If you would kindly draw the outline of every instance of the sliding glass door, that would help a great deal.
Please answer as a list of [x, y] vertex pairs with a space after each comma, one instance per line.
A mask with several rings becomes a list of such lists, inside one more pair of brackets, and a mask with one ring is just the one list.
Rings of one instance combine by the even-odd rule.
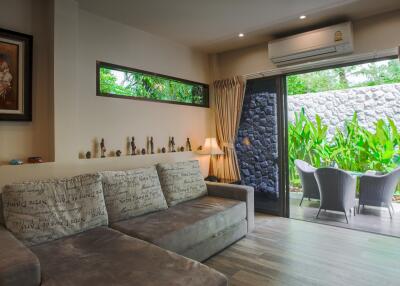
[[247, 80], [245, 96], [236, 145], [236, 149], [243, 183], [254, 187], [255, 191], [255, 207], [257, 211], [283, 216], [288, 216], [286, 193], [287, 180], [285, 175], [287, 146], [286, 141], [286, 114], [285, 77], [279, 76], [271, 77]]

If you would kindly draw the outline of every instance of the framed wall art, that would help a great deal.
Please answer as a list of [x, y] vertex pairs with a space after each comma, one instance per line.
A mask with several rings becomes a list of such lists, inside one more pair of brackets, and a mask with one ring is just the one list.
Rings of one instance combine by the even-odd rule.
[[0, 121], [32, 121], [32, 48], [33, 36], [2, 29], [0, 29]]

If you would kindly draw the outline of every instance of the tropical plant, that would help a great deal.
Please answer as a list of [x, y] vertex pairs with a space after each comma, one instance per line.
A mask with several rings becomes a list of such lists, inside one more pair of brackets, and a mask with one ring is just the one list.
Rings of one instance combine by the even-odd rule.
[[131, 71], [116, 70], [106, 67], [100, 67], [99, 72], [99, 85], [101, 93], [125, 96], [130, 97], [136, 97], [159, 100], [171, 101], [203, 105], [205, 100], [205, 90], [203, 84], [189, 83], [185, 82], [160, 76]]
[[287, 90], [289, 96], [310, 93], [345, 89], [358, 87], [373, 86], [383, 84], [400, 83], [400, 62], [396, 59], [392, 59], [350, 66], [321, 70], [305, 73], [291, 75], [287, 76]]
[[289, 162], [290, 180], [292, 185], [297, 186], [300, 184], [299, 178], [295, 169], [294, 160], [299, 159], [306, 161], [316, 167], [331, 165], [335, 165], [341, 169], [358, 172], [364, 172], [368, 170], [372, 170], [384, 172], [389, 172], [400, 165], [400, 135], [396, 126], [392, 119], [387, 118], [387, 121], [380, 119], [375, 124], [375, 131], [372, 132], [359, 125], [357, 114], [355, 112], [351, 120], [345, 121], [343, 129], [337, 128], [333, 138], [329, 140], [327, 138], [327, 126], [322, 123], [320, 117], [316, 114], [314, 123], [305, 113], [303, 108], [301, 111], [295, 114], [295, 120], [288, 125], [289, 143]]

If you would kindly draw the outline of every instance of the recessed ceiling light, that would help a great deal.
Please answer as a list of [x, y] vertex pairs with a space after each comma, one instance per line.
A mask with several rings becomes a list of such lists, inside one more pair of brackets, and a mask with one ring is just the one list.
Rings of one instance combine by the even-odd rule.
[[243, 33], [239, 33], [238, 36], [240, 38], [244, 37], [244, 34]]
[[298, 18], [302, 20], [305, 19], [306, 19], [306, 15], [302, 15]]

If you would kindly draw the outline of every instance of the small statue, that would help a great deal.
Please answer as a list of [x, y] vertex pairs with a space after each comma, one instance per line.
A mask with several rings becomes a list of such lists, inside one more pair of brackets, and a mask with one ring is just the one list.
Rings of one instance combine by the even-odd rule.
[[145, 155], [146, 153], [146, 149], [144, 147], [141, 151], [142, 155]]
[[186, 150], [188, 151], [192, 151], [191, 143], [189, 138], [187, 138], [186, 145]]
[[86, 159], [90, 159], [91, 157], [91, 152], [89, 151], [87, 151], [85, 155]]
[[154, 154], [154, 144], [153, 137], [151, 137], [150, 140], [150, 144], [151, 154]]
[[120, 157], [122, 152], [119, 150], [116, 151], [116, 156], [119, 157]]
[[131, 155], [135, 155], [136, 154], [136, 150], [135, 139], [136, 138], [132, 137], [131, 146]]
[[180, 148], [181, 153], [182, 152], [186, 151], [185, 150], [185, 149], [182, 145]]
[[171, 137], [170, 145], [171, 147], [171, 152], [176, 152], [175, 148], [175, 144], [174, 137]]
[[106, 157], [105, 154], [106, 151], [104, 139], [103, 137], [100, 144], [101, 158], [105, 158]]
[[161, 151], [162, 153], [166, 153], [166, 148], [164, 147], [162, 147]]

